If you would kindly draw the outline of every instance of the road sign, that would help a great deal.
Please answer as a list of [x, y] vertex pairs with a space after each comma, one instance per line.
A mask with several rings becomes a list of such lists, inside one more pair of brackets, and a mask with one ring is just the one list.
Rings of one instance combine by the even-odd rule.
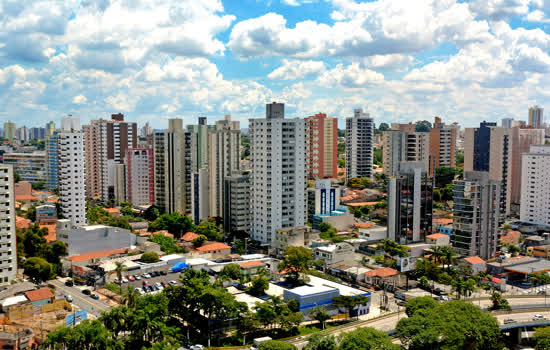
[[87, 319], [87, 310], [85, 309], [74, 313], [70, 314], [66, 316], [65, 323], [66, 321], [66, 326], [69, 326], [77, 324], [86, 319]]

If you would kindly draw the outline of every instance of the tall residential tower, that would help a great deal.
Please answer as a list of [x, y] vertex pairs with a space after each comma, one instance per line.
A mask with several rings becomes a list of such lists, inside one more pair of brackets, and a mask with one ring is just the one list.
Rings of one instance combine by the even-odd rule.
[[346, 157], [345, 161], [346, 171], [346, 181], [352, 178], [357, 177], [361, 178], [364, 177], [372, 178], [374, 173], [373, 170], [373, 147], [374, 125], [373, 120], [368, 113], [363, 113], [362, 109], [354, 109], [354, 116], [346, 119]]

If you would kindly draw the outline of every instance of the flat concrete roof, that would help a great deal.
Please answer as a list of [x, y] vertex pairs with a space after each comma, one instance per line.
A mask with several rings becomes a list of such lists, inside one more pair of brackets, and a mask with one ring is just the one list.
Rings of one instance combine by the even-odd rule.
[[337, 289], [336, 288], [320, 285], [321, 286], [306, 285], [289, 290], [287, 291], [300, 296], [305, 296], [324, 293], [335, 291], [337, 291]]
[[550, 260], [539, 260], [523, 264], [506, 267], [505, 270], [509, 272], [514, 272], [518, 273], [527, 274], [543, 272], [550, 271]]
[[308, 275], [309, 279], [308, 285], [318, 286], [322, 286], [331, 288], [338, 289], [341, 295], [348, 296], [362, 295], [369, 292], [364, 291], [354, 288], [338, 283], [326, 280], [312, 275]]

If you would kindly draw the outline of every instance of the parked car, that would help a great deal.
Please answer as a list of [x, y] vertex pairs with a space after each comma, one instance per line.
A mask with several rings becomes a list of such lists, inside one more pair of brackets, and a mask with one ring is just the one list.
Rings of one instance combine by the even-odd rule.
[[165, 288], [170, 286], [167, 282], [163, 281], [162, 280], [161, 285]]
[[143, 276], [141, 277], [146, 278], [151, 278], [152, 277], [149, 273], [145, 273], [141, 275]]
[[405, 307], [407, 303], [406, 301], [401, 300], [397, 302], [397, 305], [401, 307]]
[[128, 283], [128, 279], [126, 277], [122, 277], [121, 281], [123, 282], [121, 283]]
[[539, 314], [535, 314], [532, 318], [533, 321], [542, 320], [547, 320], [547, 318], [543, 315]]
[[144, 279], [142, 283], [144, 287], [145, 286], [150, 286], [150, 285], [149, 281], [145, 280]]
[[93, 299], [98, 300], [99, 298], [100, 297], [96, 294], [92, 294], [89, 296]]
[[147, 285], [143, 287], [144, 291], [147, 292], [152, 292], [152, 289], [150, 285]]
[[133, 275], [129, 275], [128, 277], [127, 275], [127, 279], [130, 281], [135, 281], [135, 277]]
[[158, 291], [159, 289], [156, 285], [152, 285], [149, 287], [151, 287], [153, 291]]
[[174, 280], [170, 280], [172, 281], [169, 281], [169, 284], [173, 286], [176, 286], [177, 284], [178, 283]]
[[73, 301], [73, 297], [72, 299], [71, 295], [67, 295], [69, 294], [65, 295], [65, 299], [69, 302], [72, 302]]
[[156, 277], [160, 275], [158, 271], [153, 271], [149, 274], [153, 277]]
[[92, 292], [88, 289], [84, 289], [83, 288], [82, 293], [86, 295], [90, 295], [91, 293]]
[[161, 273], [160, 274], [164, 276], [168, 275], [167, 274], [167, 271], [163, 270], [159, 272]]
[[194, 350], [203, 350], [204, 348], [204, 346], [199, 344], [198, 344], [191, 346], [191, 348], [189, 349]]
[[158, 283], [155, 283], [155, 287], [159, 289], [157, 290], [163, 290], [164, 288], [160, 282], [156, 282]]
[[545, 295], [546, 293], [546, 291], [544, 290], [539, 291], [537, 294], [540, 295]]
[[140, 295], [144, 295], [145, 293], [145, 291], [141, 288], [137, 288], [135, 289]]
[[141, 276], [139, 275], [135, 275], [134, 278], [135, 276], [135, 280], [141, 280]]
[[505, 324], [516, 323], [517, 321], [513, 319], [509, 318], [507, 319], [506, 319], [502, 322]]
[[74, 283], [70, 278], [69, 280], [65, 281], [65, 285], [71, 287], [75, 284]]
[[119, 282], [118, 278], [115, 278], [113, 282], [116, 284], [119, 284]]

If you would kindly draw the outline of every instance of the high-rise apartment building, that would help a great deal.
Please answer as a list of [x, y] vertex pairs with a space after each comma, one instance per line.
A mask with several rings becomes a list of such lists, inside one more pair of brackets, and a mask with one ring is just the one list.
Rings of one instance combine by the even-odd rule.
[[489, 179], [501, 182], [500, 196], [501, 213], [508, 216], [513, 210], [517, 211], [517, 205], [520, 200], [521, 194], [520, 190], [521, 184], [521, 152], [527, 152], [531, 143], [544, 143], [544, 130], [525, 127], [504, 128], [496, 126], [496, 123], [481, 122], [479, 128], [466, 128], [464, 140], [465, 148], [464, 157], [464, 171], [485, 171], [489, 173]]
[[22, 181], [28, 181], [32, 183], [45, 182], [47, 181], [46, 162], [46, 152], [42, 151], [37, 151], [30, 153], [23, 153], [17, 152], [4, 154], [3, 159], [4, 164], [9, 164], [13, 165], [14, 169], [21, 177]]
[[521, 210], [520, 217], [521, 221], [536, 224], [550, 225], [550, 145], [532, 145], [529, 152], [523, 154], [521, 193]]
[[59, 184], [58, 177], [58, 132], [54, 130], [54, 133], [46, 138], [45, 144], [46, 156], [46, 188], [49, 190], [57, 189]]
[[115, 198], [116, 172], [114, 168], [116, 164], [123, 164], [126, 153], [129, 148], [137, 148], [137, 124], [125, 122], [123, 114], [113, 114], [110, 120], [101, 119], [92, 121], [90, 125], [84, 125], [84, 132], [85, 165], [86, 171], [86, 197], [89, 199], [96, 199], [106, 202], [114, 198], [120, 202], [123, 198]]
[[452, 168], [456, 168], [456, 147], [458, 136], [458, 128], [452, 126], [448, 126], [441, 122], [441, 117], [435, 117], [434, 124], [430, 131], [429, 150], [430, 148], [430, 160], [429, 164], [430, 168], [429, 172], [430, 176], [434, 176], [436, 169], [441, 167]]
[[16, 139], [17, 134], [17, 130], [16, 123], [15, 123], [11, 121], [7, 121], [9, 122], [5, 122], [3, 127], [4, 133], [4, 137], [8, 139], [10, 141], [14, 141], [12, 140]]
[[232, 121], [230, 115], [226, 115], [224, 120], [216, 121], [215, 129], [210, 131], [208, 149], [209, 153], [208, 160], [209, 186], [210, 197], [209, 202], [210, 207], [209, 212], [209, 216], [222, 217], [224, 212], [223, 206], [225, 202], [224, 199], [224, 179], [230, 176], [235, 172], [240, 171], [240, 123], [237, 121]]
[[192, 151], [196, 148], [196, 139], [191, 134], [183, 129], [183, 121], [180, 119], [170, 119], [168, 129], [164, 131], [155, 132], [153, 141], [155, 188], [154, 190], [155, 200], [155, 205], [167, 213], [178, 212], [184, 214], [191, 214], [192, 204], [191, 190], [192, 182], [192, 174], [196, 168], [196, 153]]
[[194, 150], [196, 153], [197, 165], [197, 169], [206, 168], [208, 167], [208, 157], [209, 135], [209, 127], [207, 124], [207, 117], [198, 117], [198, 125], [188, 125], [187, 127], [188, 131], [194, 133], [192, 136], [196, 138], [195, 142], [197, 146]]
[[132, 149], [133, 148], [127, 150], [125, 161], [126, 183], [126, 200], [137, 206], [148, 206], [154, 204], [154, 175], [153, 152], [153, 148], [142, 148]]
[[338, 153], [337, 149], [338, 139], [338, 135], [337, 118], [329, 117], [326, 114], [320, 113], [306, 118], [306, 152], [307, 150], [306, 164], [307, 178], [311, 180], [327, 178], [337, 178], [337, 163]]
[[423, 241], [427, 235], [431, 234], [432, 230], [433, 196], [434, 178], [428, 175], [425, 162], [400, 162], [397, 174], [389, 178], [388, 183], [388, 198], [387, 202], [388, 210], [388, 238], [393, 240], [401, 244], [406, 244]]
[[266, 105], [266, 119], [250, 119], [250, 132], [252, 167], [252, 211], [251, 232], [252, 238], [266, 244], [270, 244], [277, 230], [284, 227], [303, 226], [306, 222], [306, 184], [305, 161], [306, 148], [305, 131], [305, 119], [284, 119], [284, 104], [274, 103]]
[[53, 135], [56, 129], [55, 122], [51, 121], [47, 123], [46, 124], [45, 131], [46, 133], [45, 137], [49, 137]]
[[340, 204], [340, 188], [337, 186], [332, 186], [331, 179], [317, 179], [315, 182], [315, 188], [307, 188], [308, 198], [308, 219], [313, 222], [313, 215], [321, 215], [330, 214], [338, 208]]
[[383, 159], [384, 173], [389, 177], [396, 176], [399, 170], [399, 166], [401, 162], [422, 162], [424, 165], [424, 169], [429, 169], [430, 149], [430, 133], [425, 132], [407, 131], [402, 131], [398, 130], [389, 130], [383, 132]]
[[528, 117], [528, 125], [538, 129], [544, 127], [544, 121], [543, 108], [536, 105], [533, 106], [529, 108]]
[[505, 118], [501, 119], [501, 126], [507, 128], [511, 128], [514, 121], [514, 119], [512, 118]]
[[41, 127], [31, 127], [29, 130], [29, 138], [30, 140], [34, 139], [41, 140], [45, 139], [46, 131], [46, 129]]
[[225, 233], [241, 234], [250, 232], [251, 216], [251, 175], [250, 171], [241, 171], [232, 174], [224, 179], [224, 200], [223, 227]]
[[16, 231], [16, 216], [15, 205], [14, 182], [14, 171], [11, 165], [0, 164], [0, 247], [1, 251], [0, 256], [0, 285], [8, 285], [17, 277], [17, 262]]
[[473, 256], [477, 255], [483, 259], [488, 259], [494, 257], [498, 249], [500, 220], [500, 205], [499, 207], [501, 185], [499, 181], [490, 180], [489, 172], [465, 171], [463, 180], [454, 181], [453, 206], [453, 231], [451, 237], [453, 248], [461, 255]]
[[85, 180], [84, 179], [85, 174], [83, 166], [84, 162], [83, 135], [81, 130], [79, 118], [69, 117], [61, 119], [61, 128], [58, 134], [58, 144], [57, 148], [58, 156], [58, 185], [60, 196], [61, 208], [64, 218], [70, 220], [72, 227], [78, 227], [86, 224]]
[[148, 123], [150, 122], [146, 122], [146, 124], [141, 128], [140, 132], [140, 136], [145, 137], [152, 135], [153, 131], [152, 126]]
[[362, 109], [354, 109], [354, 116], [346, 119], [346, 158], [345, 162], [346, 170], [346, 181], [352, 178], [356, 177], [360, 178], [365, 177], [372, 178], [374, 173], [373, 170], [373, 147], [374, 125], [373, 120], [368, 113], [363, 113]]
[[23, 126], [17, 129], [17, 137], [18, 141], [22, 144], [27, 142], [30, 140], [30, 136], [29, 129], [25, 126]]
[[192, 197], [191, 216], [193, 222], [197, 225], [209, 218], [210, 214], [210, 199], [209, 195], [210, 191], [209, 186], [209, 172], [207, 168], [202, 168], [197, 171], [192, 173], [191, 178], [191, 199]]

